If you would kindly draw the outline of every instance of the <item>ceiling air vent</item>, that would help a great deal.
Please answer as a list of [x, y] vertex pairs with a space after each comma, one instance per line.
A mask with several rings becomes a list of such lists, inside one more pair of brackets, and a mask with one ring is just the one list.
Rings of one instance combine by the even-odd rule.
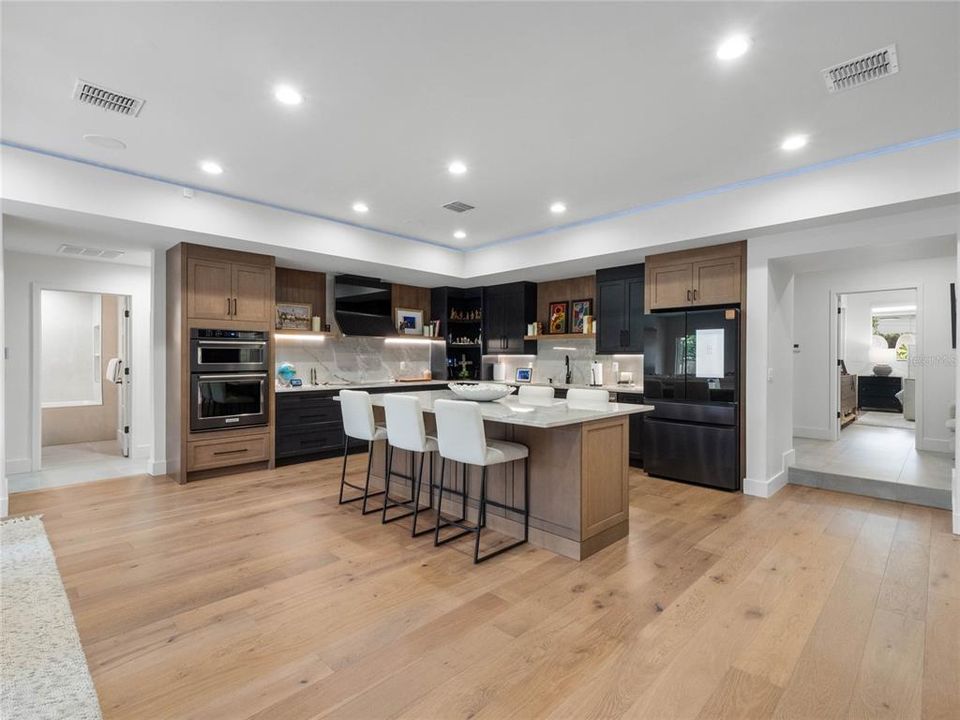
[[95, 106], [102, 109], [128, 116], [137, 117], [145, 101], [142, 99], [116, 92], [78, 78], [74, 90], [73, 97], [81, 103]]
[[895, 43], [891, 45], [849, 60], [821, 71], [827, 86], [828, 92], [833, 93], [853, 88], [898, 72], [899, 68]]
[[105, 259], [116, 259], [124, 254], [122, 251], [92, 248], [63, 244], [58, 248], [57, 252], [64, 255]]
[[455, 201], [443, 205], [444, 208], [457, 213], [461, 213], [474, 209], [476, 207], [459, 201]]

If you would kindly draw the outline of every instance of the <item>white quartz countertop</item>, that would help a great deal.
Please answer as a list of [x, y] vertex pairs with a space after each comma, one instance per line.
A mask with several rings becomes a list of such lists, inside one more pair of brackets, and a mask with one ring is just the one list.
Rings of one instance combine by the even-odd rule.
[[[608, 403], [603, 409], [581, 408], [570, 408], [565, 400], [554, 400], [545, 405], [522, 403], [515, 394], [497, 401], [477, 403], [485, 420], [507, 424], [539, 428], [553, 428], [639, 413], [652, 411], [654, 406], [622, 403]], [[433, 412], [434, 401], [438, 399], [461, 399], [449, 390], [436, 390], [432, 391], [415, 391], [403, 394], [419, 398], [423, 412]], [[386, 394], [371, 394], [371, 400], [374, 406], [383, 406]]]
[[[587, 384], [582, 384], [548, 383], [542, 382], [520, 383], [513, 381], [483, 381], [486, 382], [494, 382], [514, 386], [530, 385], [535, 386], [552, 387], [565, 390], [570, 389], [602, 389], [614, 393], [643, 394], [643, 384], [623, 384], [609, 383], [598, 386], [594, 386]], [[446, 382], [456, 382], [454, 379]]]

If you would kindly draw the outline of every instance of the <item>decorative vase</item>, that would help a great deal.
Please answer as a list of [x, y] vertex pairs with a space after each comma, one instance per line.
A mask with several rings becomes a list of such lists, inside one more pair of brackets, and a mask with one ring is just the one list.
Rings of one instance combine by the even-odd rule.
[[891, 375], [892, 371], [892, 367], [887, 364], [878, 364], [873, 366], [873, 371], [874, 375], [879, 376], [887, 376]]

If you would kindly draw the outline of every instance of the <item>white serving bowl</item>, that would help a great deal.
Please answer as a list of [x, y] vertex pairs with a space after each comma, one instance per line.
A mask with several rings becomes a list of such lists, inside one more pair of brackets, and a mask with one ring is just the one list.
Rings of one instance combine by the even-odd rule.
[[483, 383], [469, 384], [451, 383], [448, 388], [463, 399], [472, 401], [485, 402], [498, 400], [511, 394], [515, 389], [514, 387], [497, 383]]

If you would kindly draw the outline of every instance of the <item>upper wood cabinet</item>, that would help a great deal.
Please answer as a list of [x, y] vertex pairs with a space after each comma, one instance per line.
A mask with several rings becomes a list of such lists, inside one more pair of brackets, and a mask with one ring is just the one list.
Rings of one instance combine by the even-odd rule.
[[704, 306], [736, 305], [743, 302], [745, 286], [743, 276], [745, 248], [745, 241], [723, 245], [649, 256], [646, 259], [646, 310], [652, 311]]
[[274, 302], [272, 277], [273, 268], [269, 266], [232, 262], [225, 260], [188, 256], [187, 261], [186, 297], [187, 317], [193, 319], [227, 320], [257, 322], [270, 322]]

